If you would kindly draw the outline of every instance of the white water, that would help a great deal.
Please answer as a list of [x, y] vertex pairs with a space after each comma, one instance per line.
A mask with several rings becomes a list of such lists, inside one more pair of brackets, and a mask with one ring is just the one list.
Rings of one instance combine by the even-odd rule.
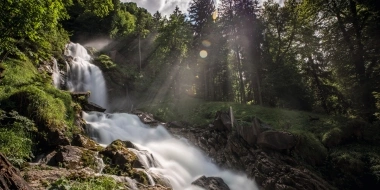
[[65, 56], [71, 56], [73, 59], [69, 66], [67, 74], [68, 74], [67, 85], [69, 91], [82, 92], [90, 91], [91, 92], [89, 100], [90, 101], [103, 107], [106, 108], [107, 104], [107, 97], [105, 80], [101, 71], [98, 67], [90, 63], [91, 57], [85, 48], [79, 44], [70, 42], [65, 48]]
[[59, 89], [60, 87], [61, 82], [61, 78], [59, 69], [57, 61], [54, 57], [53, 59], [53, 75], [52, 73], [53, 82], [54, 86]]
[[[137, 116], [124, 113], [107, 114], [94, 112], [84, 113], [83, 117], [89, 125], [91, 132], [96, 134], [96, 139], [99, 143], [108, 145], [113, 141], [117, 139], [132, 141], [140, 150], [146, 150], [153, 154], [154, 160], [158, 161], [157, 167], [153, 167], [149, 169], [150, 172], [159, 173], [170, 180], [171, 184], [175, 190], [192, 190], [201, 188], [191, 185], [192, 182], [202, 175], [209, 177], [221, 177], [232, 190], [253, 190], [258, 189], [254, 182], [248, 179], [245, 175], [233, 173], [232, 172], [220, 169], [215, 165], [198, 150], [194, 147], [190, 146], [186, 143], [173, 137], [162, 125], [155, 128], [151, 128], [140, 122]], [[153, 164], [147, 164], [151, 167]]]

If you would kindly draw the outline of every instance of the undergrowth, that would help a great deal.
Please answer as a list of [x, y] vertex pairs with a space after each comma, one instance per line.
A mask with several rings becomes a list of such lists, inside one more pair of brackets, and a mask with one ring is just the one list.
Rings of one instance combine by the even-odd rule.
[[112, 177], [89, 177], [87, 178], [76, 178], [78, 179], [61, 178], [59, 179], [53, 183], [47, 188], [50, 190], [100, 190], [121, 189], [125, 189], [124, 185], [121, 183], [116, 182]]
[[26, 160], [30, 159], [32, 148], [37, 142], [30, 136], [46, 136], [46, 131], [54, 131], [59, 130], [64, 132], [70, 138], [75, 131], [74, 122], [74, 108], [75, 104], [72, 102], [71, 95], [67, 92], [56, 89], [52, 84], [52, 80], [50, 75], [42, 71], [37, 71], [37, 66], [25, 57], [18, 59], [7, 59], [2, 62], [4, 70], [2, 74], [3, 77], [0, 82], [0, 109], [4, 110], [4, 113], [17, 113], [24, 118], [21, 122], [25, 130], [16, 130], [19, 123], [17, 118], [15, 122], [7, 123], [2, 122], [0, 129], [0, 140], [2, 143], [0, 149], [1, 152], [5, 152], [9, 158], [19, 160]]

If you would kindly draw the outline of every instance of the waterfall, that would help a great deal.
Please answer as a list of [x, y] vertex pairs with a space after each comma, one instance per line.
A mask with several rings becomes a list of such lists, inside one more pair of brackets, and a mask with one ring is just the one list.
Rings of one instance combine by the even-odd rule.
[[[142, 123], [137, 116], [124, 113], [119, 113], [109, 114], [94, 112], [83, 113], [83, 117], [86, 121], [90, 130], [96, 137], [97, 142], [106, 145], [117, 139], [130, 141], [134, 143], [139, 150], [137, 153], [142, 152], [139, 156], [145, 160], [145, 166], [149, 167], [149, 172], [160, 174], [169, 180], [174, 190], [197, 189], [201, 189], [190, 184], [202, 175], [217, 177], [221, 177], [232, 190], [251, 190], [258, 189], [254, 182], [248, 179], [246, 175], [238, 174], [226, 170], [222, 170], [215, 165], [196, 148], [191, 146], [185, 142], [174, 137], [162, 126], [152, 128]], [[154, 155], [147, 154], [147, 151]]]
[[60, 87], [61, 82], [61, 78], [59, 69], [57, 61], [54, 57], [53, 59], [53, 75], [52, 73], [53, 82], [54, 86], [59, 89]]
[[103, 107], [106, 108], [107, 104], [107, 97], [105, 81], [103, 75], [101, 71], [97, 66], [90, 63], [91, 57], [85, 48], [79, 44], [70, 42], [72, 43], [67, 44], [65, 48], [65, 56], [68, 56], [72, 58], [72, 60], [69, 65], [67, 75], [68, 75], [67, 82], [67, 86], [69, 91], [78, 92], [82, 92], [91, 91], [89, 100], [90, 101]]

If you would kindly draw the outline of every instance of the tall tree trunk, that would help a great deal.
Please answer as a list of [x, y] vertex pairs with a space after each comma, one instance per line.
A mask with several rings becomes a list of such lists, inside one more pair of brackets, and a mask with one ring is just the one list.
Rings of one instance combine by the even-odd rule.
[[241, 60], [240, 53], [238, 50], [238, 46], [237, 48], [236, 55], [237, 61], [237, 65], [239, 77], [240, 95], [240, 103], [246, 103], [245, 91], [244, 84], [243, 76], [242, 71], [242, 64]]
[[139, 44], [138, 42], [139, 50], [139, 68], [140, 70], [139, 70], [141, 74], [141, 45], [140, 38], [140, 33], [139, 35], [139, 39], [138, 37]]
[[359, 98], [361, 102], [359, 106], [360, 111], [362, 116], [366, 118], [366, 119], [370, 119], [373, 115], [374, 111], [374, 103], [371, 88], [369, 84], [369, 80], [366, 74], [365, 62], [364, 58], [365, 54], [364, 47], [362, 41], [362, 29], [358, 21], [357, 8], [356, 2], [352, 0], [349, 0], [349, 8], [352, 15], [352, 25], [354, 29], [354, 36], [356, 43], [351, 40], [349, 32], [346, 30], [344, 21], [338, 8], [335, 2], [333, 0], [333, 5], [335, 9], [339, 28], [343, 35], [344, 39], [347, 44], [349, 48], [350, 55], [352, 56], [352, 62], [355, 67], [355, 71], [357, 80], [359, 85], [357, 90], [360, 94]]

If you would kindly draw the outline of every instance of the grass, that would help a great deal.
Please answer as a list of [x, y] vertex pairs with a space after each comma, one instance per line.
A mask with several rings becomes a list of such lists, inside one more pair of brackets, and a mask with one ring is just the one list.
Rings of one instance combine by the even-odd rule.
[[[74, 108], [76, 104], [72, 102], [70, 93], [56, 89], [52, 84], [52, 80], [50, 75], [42, 71], [39, 72], [34, 64], [25, 57], [23, 60], [9, 59], [3, 61], [1, 66], [5, 69], [1, 75], [5, 77], [0, 80], [0, 109], [4, 110], [7, 112], [17, 111], [20, 115], [24, 116], [31, 120], [36, 128], [36, 130], [30, 131], [33, 136], [39, 136], [39, 138], [46, 138], [46, 132], [59, 130], [65, 133], [70, 138], [74, 132], [76, 132], [74, 124], [75, 112]], [[8, 140], [8, 144], [12, 142], [25, 148], [14, 148], [15, 152], [20, 151], [23, 149], [28, 149], [30, 155], [32, 150], [23, 144], [27, 142], [33, 146], [38, 142], [33, 141], [29, 142], [24, 139], [31, 139], [25, 134], [16, 133], [14, 131], [7, 129], [5, 125], [0, 126], [1, 140], [5, 141], [6, 137], [17, 136], [10, 141]], [[15, 158], [20, 159], [24, 159], [26, 158], [25, 154], [16, 154]]]
[[117, 182], [111, 177], [106, 177], [100, 176], [102, 177], [98, 177], [78, 178], [74, 179], [62, 178], [49, 185], [48, 189], [53, 190], [57, 189], [64, 190], [100, 190], [121, 189], [125, 189], [125, 186], [121, 183]]

